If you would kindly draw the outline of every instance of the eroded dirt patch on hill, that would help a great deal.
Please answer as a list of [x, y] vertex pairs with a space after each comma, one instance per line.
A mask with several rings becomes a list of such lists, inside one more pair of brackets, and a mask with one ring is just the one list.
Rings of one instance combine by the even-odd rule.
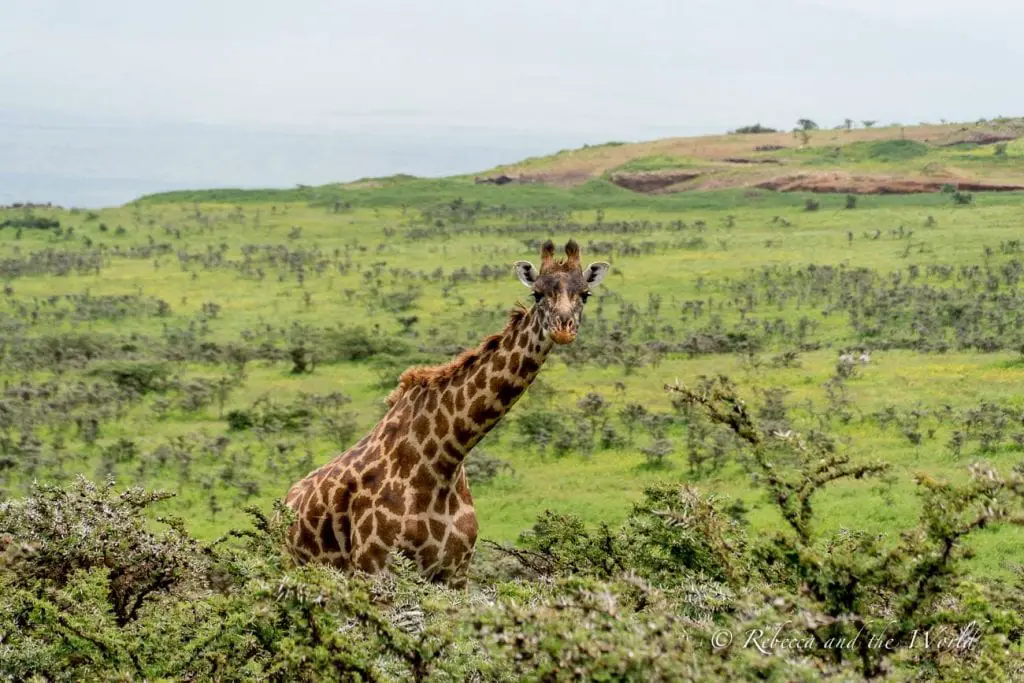
[[778, 165], [783, 163], [781, 160], [773, 158], [758, 158], [736, 157], [727, 157], [722, 160], [732, 164], [769, 164]]
[[960, 190], [969, 191], [1024, 191], [1024, 185], [1017, 185], [968, 181], [956, 178], [897, 178], [881, 175], [851, 175], [839, 173], [799, 173], [780, 176], [758, 183], [755, 187], [783, 192], [805, 191], [822, 193], [875, 194], [911, 194], [936, 192], [942, 190], [944, 186], [951, 185]]
[[661, 172], [640, 172], [612, 174], [610, 181], [617, 186], [638, 192], [647, 193], [658, 193], [684, 182], [700, 177], [704, 173], [692, 171], [665, 171]]
[[983, 132], [975, 133], [969, 132], [963, 135], [956, 136], [950, 141], [937, 145], [940, 147], [952, 147], [967, 144], [985, 145], [1013, 141], [1021, 137], [1014, 133], [993, 133]]
[[543, 184], [558, 187], [570, 187], [583, 184], [592, 178], [591, 174], [585, 171], [549, 171], [547, 172], [511, 174], [499, 174], [491, 176], [477, 177], [473, 180], [475, 184], [492, 184], [500, 186], [511, 184]]

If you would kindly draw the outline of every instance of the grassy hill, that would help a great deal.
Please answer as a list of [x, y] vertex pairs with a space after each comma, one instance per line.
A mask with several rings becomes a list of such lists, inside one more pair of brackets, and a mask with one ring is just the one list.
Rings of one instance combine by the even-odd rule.
[[[368, 206], [408, 206], [456, 199], [519, 206], [551, 204], [577, 209], [622, 206], [684, 210], [717, 204], [723, 208], [769, 202], [784, 205], [795, 203], [773, 192], [849, 193], [871, 195], [933, 193], [949, 186], [970, 191], [1016, 191], [1024, 187], [1024, 118], [1007, 118], [963, 124], [816, 129], [802, 132], [737, 133], [632, 143], [613, 142], [532, 158], [474, 174], [432, 180], [404, 175], [290, 189], [173, 191], [141, 197], [140, 203], [291, 201]], [[652, 201], [651, 194], [678, 194], [672, 201]]]
[[942, 184], [1024, 187], [1024, 147], [1018, 139], [1024, 134], [1024, 119], [1002, 119], [971, 124], [900, 126], [783, 132], [734, 133], [725, 135], [666, 139], [643, 143], [599, 145], [528, 160], [496, 169], [492, 176], [503, 175], [517, 182], [537, 182], [573, 186], [603, 177], [620, 186], [659, 192], [676, 192], [743, 187], [859, 193], [932, 191]]

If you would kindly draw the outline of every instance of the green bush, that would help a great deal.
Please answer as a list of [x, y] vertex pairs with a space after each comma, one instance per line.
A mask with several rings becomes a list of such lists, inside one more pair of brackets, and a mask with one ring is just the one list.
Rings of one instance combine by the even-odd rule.
[[5, 219], [0, 224], [0, 229], [7, 228], [19, 229], [54, 230], [60, 231], [61, 224], [59, 220], [39, 216], [29, 215], [25, 216]]
[[738, 134], [752, 134], [775, 133], [779, 130], [764, 126], [759, 123], [751, 125], [743, 126], [736, 129], [731, 133]]
[[377, 334], [372, 334], [364, 328], [339, 326], [322, 331], [322, 338], [318, 343], [318, 353], [328, 362], [365, 360], [383, 355], [403, 357], [412, 351], [408, 343], [398, 338]]
[[86, 374], [107, 379], [122, 388], [133, 392], [139, 395], [143, 395], [153, 392], [164, 392], [169, 386], [169, 380], [173, 370], [165, 363], [161, 362], [127, 361], [107, 361], [91, 366]]
[[464, 460], [464, 468], [466, 476], [471, 485], [484, 484], [491, 481], [502, 471], [514, 472], [513, 466], [507, 461], [489, 454], [478, 447], [473, 450], [471, 455]]
[[141, 513], [146, 508], [170, 496], [160, 493], [149, 494], [140, 489], [131, 489], [115, 495], [112, 481], [100, 487], [80, 477], [67, 489], [37, 484], [28, 498], [0, 504], [0, 531], [6, 539], [7, 547], [0, 559], [5, 587], [13, 590], [30, 589], [41, 584], [57, 589], [64, 588], [95, 570], [106, 590], [105, 601], [118, 625], [123, 626], [137, 618], [142, 608], [162, 595], [188, 590], [201, 583], [206, 562], [199, 550], [199, 544], [182, 530], [180, 522], [171, 521], [168, 529], [159, 534], [151, 531]]
[[230, 431], [244, 431], [251, 428], [258, 423], [250, 410], [236, 409], [228, 412], [225, 417]]
[[958, 189], [951, 194], [954, 204], [959, 205], [970, 205], [973, 201], [973, 195], [968, 192], [961, 192]]

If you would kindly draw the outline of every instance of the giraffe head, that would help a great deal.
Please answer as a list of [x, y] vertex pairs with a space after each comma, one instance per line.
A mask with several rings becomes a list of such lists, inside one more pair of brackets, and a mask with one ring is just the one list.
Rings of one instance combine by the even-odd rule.
[[599, 284], [608, 272], [609, 264], [602, 262], [593, 263], [585, 269], [581, 269], [580, 248], [573, 239], [565, 245], [566, 260], [556, 261], [554, 257], [555, 245], [549, 240], [544, 243], [541, 252], [541, 265], [539, 270], [529, 261], [516, 261], [514, 270], [522, 283], [531, 289], [535, 302], [534, 311], [541, 316], [543, 334], [559, 344], [566, 344], [575, 340], [584, 305], [591, 293], [591, 288]]

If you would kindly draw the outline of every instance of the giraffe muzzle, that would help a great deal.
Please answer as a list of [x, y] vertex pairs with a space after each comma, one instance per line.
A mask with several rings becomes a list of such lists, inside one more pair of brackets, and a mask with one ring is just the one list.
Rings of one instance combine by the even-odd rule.
[[550, 335], [553, 341], [558, 344], [568, 344], [575, 340], [577, 332], [577, 327], [574, 321], [570, 320], [560, 321], [553, 326], [550, 331]]

